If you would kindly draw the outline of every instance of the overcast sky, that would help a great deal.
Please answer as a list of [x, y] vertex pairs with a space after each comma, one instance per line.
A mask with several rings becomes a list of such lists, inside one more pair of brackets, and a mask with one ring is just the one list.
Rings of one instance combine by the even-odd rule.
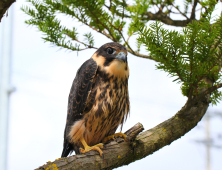
[[[68, 95], [77, 70], [83, 62], [91, 57], [95, 50], [89, 50], [81, 52], [72, 52], [60, 49], [44, 42], [41, 38], [42, 33], [34, 27], [27, 26], [24, 22], [28, 18], [19, 8], [27, 2], [20, 0], [13, 4], [14, 13], [8, 13], [14, 17], [13, 27], [12, 62], [12, 72], [11, 81], [16, 90], [11, 96], [10, 103], [10, 112], [8, 154], [8, 170], [27, 170], [34, 169], [44, 164], [48, 161], [53, 161], [61, 156], [63, 144], [63, 135], [66, 119]], [[123, 132], [131, 127], [138, 122], [142, 123], [146, 130], [153, 127], [174, 115], [186, 103], [186, 97], [182, 96], [180, 89], [180, 84], [173, 83], [171, 78], [163, 71], [156, 70], [154, 62], [150, 60], [139, 58], [129, 54], [128, 61], [130, 70], [129, 85], [129, 91], [131, 108], [130, 115], [123, 128]], [[119, 168], [119, 170], [143, 169], [156, 170], [195, 170], [199, 169], [204, 170], [206, 163], [206, 147], [202, 144], [194, 141], [205, 139], [205, 122], [203, 119], [196, 127], [187, 134], [174, 142], [151, 155], [141, 160]], [[218, 117], [213, 117], [210, 122], [211, 136], [214, 138], [217, 145], [222, 145], [221, 133], [222, 125], [222, 120]], [[222, 154], [222, 149], [211, 148], [211, 161], [212, 170], [221, 170], [222, 164], [221, 160]], [[84, 33], [91, 31], [84, 26], [73, 21], [64, 20], [63, 23], [69, 23], [70, 27], [75, 26]], [[97, 47], [111, 41], [99, 35], [95, 38]], [[222, 112], [222, 106], [221, 102], [218, 106], [210, 107], [208, 111], [213, 112], [217, 111]], [[218, 11], [222, 10], [219, 4]], [[3, 17], [3, 22], [7, 19]]]

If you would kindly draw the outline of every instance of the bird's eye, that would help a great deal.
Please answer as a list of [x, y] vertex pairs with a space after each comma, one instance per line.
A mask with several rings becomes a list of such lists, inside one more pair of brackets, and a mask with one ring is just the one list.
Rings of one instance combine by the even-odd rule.
[[115, 50], [114, 49], [109, 47], [108, 49], [107, 47], [107, 54], [114, 54], [115, 52]]

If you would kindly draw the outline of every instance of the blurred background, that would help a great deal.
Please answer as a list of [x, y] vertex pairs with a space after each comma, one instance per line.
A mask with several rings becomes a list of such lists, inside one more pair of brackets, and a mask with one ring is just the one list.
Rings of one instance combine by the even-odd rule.
[[[27, 170], [34, 169], [44, 164], [48, 161], [53, 161], [61, 156], [63, 144], [63, 134], [66, 120], [68, 96], [71, 85], [77, 70], [85, 60], [91, 57], [95, 50], [88, 50], [80, 52], [72, 52], [53, 46], [49, 43], [45, 43], [41, 38], [42, 34], [34, 27], [30, 27], [23, 22], [29, 17], [20, 10], [22, 5], [28, 5], [26, 1], [20, 0], [13, 4], [8, 12], [8, 17], [4, 17], [0, 25], [0, 84], [3, 88], [4, 69], [8, 69], [7, 78], [10, 83], [7, 88], [7, 95], [5, 99], [1, 98], [0, 105], [0, 170]], [[188, 170], [221, 170], [222, 164], [222, 102], [217, 105], [209, 108], [206, 115], [196, 127], [180, 139], [163, 148], [151, 155], [143, 159], [117, 169], [121, 170], [141, 169], [160, 170]], [[164, 72], [155, 69], [155, 62], [150, 60], [139, 58], [129, 54], [128, 61], [130, 70], [129, 87], [130, 102], [131, 106], [130, 116], [123, 127], [123, 132], [127, 130], [138, 122], [142, 123], [146, 130], [153, 127], [174, 115], [186, 103], [186, 97], [182, 96], [180, 89], [180, 84], [173, 83], [171, 78]], [[71, 26], [73, 25], [83, 32], [89, 32], [86, 27], [74, 21], [72, 22], [64, 18], [63, 22], [67, 22]], [[111, 41], [97, 34], [95, 45], [98, 47]], [[214, 16], [221, 14], [221, 3], [218, 3], [217, 9]], [[11, 60], [7, 60], [6, 65], [2, 59], [7, 54]], [[171, 29], [175, 29], [179, 30], [180, 28], [171, 27]], [[10, 98], [7, 103], [7, 96]]]

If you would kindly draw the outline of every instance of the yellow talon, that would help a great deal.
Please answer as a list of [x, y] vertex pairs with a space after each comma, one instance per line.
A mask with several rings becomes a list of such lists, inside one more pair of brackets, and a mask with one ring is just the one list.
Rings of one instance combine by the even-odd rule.
[[85, 141], [84, 138], [81, 138], [80, 140], [83, 146], [84, 146], [84, 150], [83, 148], [81, 148], [78, 150], [82, 153], [90, 152], [88, 151], [94, 150], [98, 151], [101, 157], [104, 157], [103, 153], [101, 149], [104, 148], [103, 143], [100, 143], [93, 146], [88, 146]]
[[121, 132], [118, 133], [113, 134], [115, 135], [111, 135], [107, 137], [106, 137], [103, 139], [103, 143], [105, 143], [110, 140], [113, 139], [114, 141], [116, 137], [120, 137], [124, 138], [124, 139], [127, 143], [128, 139], [127, 135]]

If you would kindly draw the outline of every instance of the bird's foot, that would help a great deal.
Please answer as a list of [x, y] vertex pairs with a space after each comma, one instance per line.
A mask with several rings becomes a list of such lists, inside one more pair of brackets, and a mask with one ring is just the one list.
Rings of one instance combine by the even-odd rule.
[[88, 145], [84, 148], [86, 149], [80, 148], [79, 151], [80, 149], [80, 153], [84, 153], [88, 152], [92, 150], [94, 150], [98, 151], [101, 157], [104, 157], [104, 155], [101, 149], [105, 147], [104, 146], [103, 143], [98, 143], [100, 144], [97, 144], [93, 146], [88, 146]]
[[115, 134], [104, 138], [103, 141], [103, 143], [105, 143], [110, 140], [113, 139], [111, 140], [116, 140], [116, 137], [120, 137], [124, 138], [124, 139], [126, 142], [130, 140], [129, 139], [126, 134], [125, 134], [121, 132], [117, 133], [115, 133]]

